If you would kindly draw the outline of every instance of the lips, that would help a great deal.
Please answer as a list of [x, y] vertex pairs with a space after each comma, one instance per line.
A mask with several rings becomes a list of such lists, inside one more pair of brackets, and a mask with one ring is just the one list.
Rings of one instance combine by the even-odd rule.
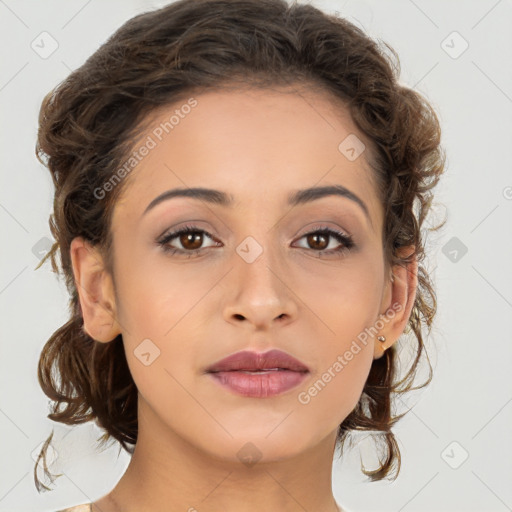
[[238, 371], [242, 370], [249, 371], [278, 370], [278, 369], [299, 372], [308, 372], [309, 368], [304, 364], [290, 355], [280, 350], [275, 349], [264, 353], [258, 353], [250, 351], [244, 351], [238, 352], [219, 361], [207, 368], [207, 373], [213, 373], [231, 371]]
[[245, 397], [260, 398], [271, 397], [285, 392], [297, 386], [307, 378], [309, 371], [307, 366], [295, 358], [279, 350], [275, 349], [262, 354], [248, 351], [239, 352], [217, 362], [207, 368], [206, 372], [218, 384], [231, 392]]

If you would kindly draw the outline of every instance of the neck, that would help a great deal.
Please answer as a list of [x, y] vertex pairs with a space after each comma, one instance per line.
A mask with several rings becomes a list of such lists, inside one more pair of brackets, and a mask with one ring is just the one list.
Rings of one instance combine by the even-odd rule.
[[252, 465], [230, 460], [219, 459], [192, 445], [160, 422], [139, 396], [139, 418], [138, 440], [128, 468], [112, 492], [95, 504], [103, 512], [162, 512], [170, 510], [180, 510], [190, 512], [254, 512], [264, 510], [288, 512], [339, 512], [338, 507], [332, 493], [332, 464], [336, 431], [310, 449], [290, 458], [276, 461], [258, 462]]

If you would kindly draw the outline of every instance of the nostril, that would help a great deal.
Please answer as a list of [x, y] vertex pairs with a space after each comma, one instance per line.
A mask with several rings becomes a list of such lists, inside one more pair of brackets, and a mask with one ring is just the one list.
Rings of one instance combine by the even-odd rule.
[[236, 314], [234, 315], [236, 319], [241, 320], [243, 320], [245, 317], [243, 315], [239, 314]]

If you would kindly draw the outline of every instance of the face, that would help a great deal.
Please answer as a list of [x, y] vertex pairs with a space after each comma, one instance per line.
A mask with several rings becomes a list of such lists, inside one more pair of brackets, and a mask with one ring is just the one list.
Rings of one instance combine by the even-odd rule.
[[[147, 419], [216, 458], [238, 460], [241, 447], [251, 441], [264, 462], [292, 456], [334, 436], [339, 425], [357, 404], [374, 358], [374, 341], [353, 343], [362, 332], [374, 325], [389, 301], [381, 238], [383, 214], [364, 151], [359, 157], [338, 147], [352, 133], [363, 139], [345, 111], [317, 94], [255, 90], [212, 92], [195, 96], [196, 103], [167, 134], [161, 128], [180, 104], [158, 112], [146, 133], [155, 143], [129, 175], [129, 184], [116, 204], [112, 218], [115, 313], [123, 337], [128, 364], [139, 392], [139, 409]], [[276, 348], [296, 358], [308, 368], [295, 386], [270, 396], [245, 396], [222, 384], [205, 369], [214, 363], [241, 350], [264, 352]], [[209, 196], [187, 197], [178, 195], [154, 200], [169, 190], [200, 188], [220, 191], [226, 202], [214, 201]], [[342, 187], [354, 195], [301, 195], [302, 200], [290, 202], [301, 190], [315, 187]], [[175, 234], [187, 226], [192, 233]]]

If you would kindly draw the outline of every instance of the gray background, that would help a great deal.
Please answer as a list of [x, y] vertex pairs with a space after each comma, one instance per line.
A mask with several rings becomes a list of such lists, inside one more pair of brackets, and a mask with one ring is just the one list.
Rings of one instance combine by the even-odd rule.
[[[448, 159], [446, 173], [436, 195], [439, 217], [449, 216], [444, 231], [429, 237], [429, 267], [437, 286], [439, 309], [436, 325], [428, 341], [436, 376], [430, 387], [406, 401], [415, 408], [396, 427], [403, 458], [402, 472], [396, 482], [367, 483], [359, 469], [359, 450], [370, 466], [372, 445], [362, 436], [359, 445], [334, 465], [333, 484], [336, 499], [353, 512], [374, 511], [512, 511], [512, 387], [510, 376], [512, 349], [512, 138], [512, 1], [375, 1], [315, 1], [311, 3], [327, 11], [338, 11], [372, 35], [390, 43], [401, 55], [402, 81], [426, 95], [439, 112]], [[67, 293], [48, 265], [34, 271], [51, 237], [48, 226], [53, 187], [49, 173], [34, 158], [38, 110], [44, 94], [76, 68], [126, 20], [141, 12], [162, 6], [167, 2], [132, 0], [48, 1], [0, 0], [0, 32], [2, 53], [0, 103], [2, 110], [0, 212], [3, 245], [0, 281], [1, 332], [0, 387], [0, 511], [48, 511], [98, 498], [113, 487], [127, 466], [128, 456], [114, 446], [100, 454], [93, 443], [101, 432], [94, 425], [67, 427], [47, 420], [47, 399], [37, 384], [36, 367], [41, 348], [50, 335], [67, 320]], [[46, 438], [54, 426], [58, 453], [57, 470], [63, 473], [52, 492], [38, 495], [33, 482], [31, 454]], [[59, 47], [50, 55], [45, 55], [55, 44]]]

